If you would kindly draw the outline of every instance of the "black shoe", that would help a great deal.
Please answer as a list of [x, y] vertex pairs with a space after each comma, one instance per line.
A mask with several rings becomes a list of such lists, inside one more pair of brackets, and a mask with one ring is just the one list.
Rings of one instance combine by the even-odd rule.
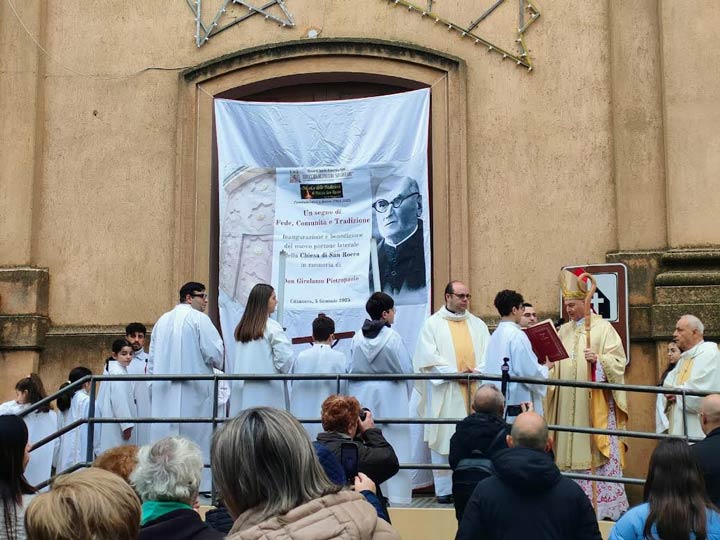
[[437, 496], [436, 500], [438, 504], [454, 504], [454, 499], [452, 495], [445, 495], [443, 496]]

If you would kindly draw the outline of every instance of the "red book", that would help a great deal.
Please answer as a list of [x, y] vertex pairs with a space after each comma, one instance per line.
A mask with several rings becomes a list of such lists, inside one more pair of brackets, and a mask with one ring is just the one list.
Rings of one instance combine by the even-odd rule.
[[530, 327], [523, 329], [530, 341], [534, 352], [538, 359], [539, 363], [543, 364], [548, 360], [554, 362], [569, 358], [569, 355], [561, 341], [552, 321], [548, 319]]

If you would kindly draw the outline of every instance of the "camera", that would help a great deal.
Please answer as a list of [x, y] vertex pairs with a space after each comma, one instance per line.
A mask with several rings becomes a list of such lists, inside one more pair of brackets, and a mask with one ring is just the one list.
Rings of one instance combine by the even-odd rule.
[[365, 420], [367, 416], [367, 412], [370, 412], [370, 409], [364, 407], [360, 410], [359, 417], [361, 421], [365, 421]]

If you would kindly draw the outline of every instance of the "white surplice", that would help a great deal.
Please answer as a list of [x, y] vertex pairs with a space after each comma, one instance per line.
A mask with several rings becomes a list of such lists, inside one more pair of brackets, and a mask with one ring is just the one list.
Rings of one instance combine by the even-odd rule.
[[[174, 309], [166, 313], [157, 321], [152, 330], [147, 374], [162, 375], [178, 374], [185, 375], [213, 375], [213, 367], [223, 369], [224, 348], [221, 336], [207, 315], [187, 304], [177, 304]], [[171, 381], [153, 380], [150, 389], [152, 417], [186, 418], [191, 417], [211, 417], [213, 408], [213, 381]], [[212, 423], [156, 423], [151, 426], [151, 442], [170, 436], [182, 436], [194, 441], [201, 449], [205, 463], [209, 463], [210, 443], [212, 432]], [[209, 469], [204, 469], [201, 490], [206, 491], [210, 486]]]
[[[682, 353], [676, 367], [669, 372], [663, 384], [664, 387], [699, 391], [716, 392], [720, 391], [720, 352], [716, 343], [704, 341]], [[702, 438], [705, 436], [702, 430], [699, 415], [702, 397], [688, 396], [685, 400], [687, 427], [687, 436]], [[683, 416], [683, 397], [678, 395], [675, 403], [671, 405], [668, 416], [670, 421], [669, 435], [685, 436]]]
[[[147, 381], [133, 381], [133, 388], [138, 417], [150, 417], [152, 413], [150, 393], [150, 389]], [[144, 375], [147, 374], [149, 359], [149, 354], [142, 349], [133, 354], [133, 358], [127, 369], [128, 374]], [[151, 424], [145, 423], [140, 423], [135, 426], [137, 445], [142, 446], [151, 443]]]
[[[50, 478], [54, 453], [59, 443], [59, 438], [30, 452], [30, 460], [24, 473], [28, 483], [34, 486]], [[28, 443], [32, 445], [49, 436], [57, 431], [58, 419], [57, 412], [51, 409], [47, 412], [36, 411], [23, 417], [28, 430]], [[19, 414], [29, 408], [32, 404], [19, 404], [13, 400], [0, 404], [0, 414]]]
[[[447, 321], [467, 320], [468, 328], [472, 341], [475, 354], [475, 371], [483, 371], [485, 363], [485, 354], [490, 336], [487, 326], [482, 320], [468, 312], [455, 314], [443, 307], [425, 321], [418, 340], [413, 359], [414, 368], [417, 373], [429, 373], [450, 374], [457, 373], [457, 364], [452, 337]], [[419, 382], [416, 387], [421, 396], [418, 412], [422, 418], [464, 418], [468, 414], [466, 406], [465, 388], [455, 381], [432, 380]], [[455, 424], [427, 424], [425, 428], [425, 439], [432, 450], [444, 456], [449, 455], [449, 442], [455, 431]]]
[[[290, 404], [290, 413], [299, 418], [319, 418], [323, 401], [329, 396], [337, 393], [337, 382], [333, 380], [302, 380], [304, 381], [293, 381]], [[347, 361], [345, 355], [325, 344], [315, 344], [310, 348], [306, 349], [299, 353], [291, 371], [295, 374], [334, 374], [345, 373]], [[302, 425], [308, 433], [310, 440], [314, 441], [319, 433], [323, 431], [321, 423], [307, 423]]]
[[[518, 324], [512, 321], [501, 321], [492, 335], [489, 341], [485, 356], [485, 366], [483, 372], [490, 375], [501, 375], [501, 370], [504, 358], [509, 358], [509, 373], [511, 380], [507, 387], [506, 406], [518, 405], [523, 402], [533, 402], [534, 411], [543, 416], [543, 398], [546, 393], [547, 385], [531, 385], [523, 383], [512, 382], [512, 378], [517, 377], [548, 378], [548, 367], [539, 364], [528, 337]], [[501, 390], [501, 381], [487, 381], [496, 386]], [[508, 416], [506, 420], [510, 423], [515, 421], [515, 416]]]
[[[133, 383], [129, 381], [117, 381], [113, 380], [101, 382], [98, 398], [99, 407], [103, 418], [137, 418], [137, 409], [134, 398]], [[101, 423], [100, 434], [99, 453], [115, 447], [123, 445], [136, 444], [135, 429], [132, 430], [131, 437], [127, 440], [123, 439], [122, 432], [129, 428], [133, 428], [137, 425], [131, 421], [126, 421], [119, 423]], [[127, 375], [127, 369], [114, 359], [108, 362], [107, 375]]]
[[[85, 424], [77, 427], [64, 435], [57, 467], [57, 472], [61, 472], [78, 463], [86, 460], [87, 456], [87, 436], [89, 425]], [[67, 412], [66, 425], [88, 417], [90, 399], [88, 393], [83, 389], [78, 389], [72, 397], [70, 408]], [[96, 433], [100, 434], [100, 429], [95, 429]]]
[[[350, 361], [348, 365], [348, 373], [359, 374], [399, 374], [412, 373], [412, 361], [401, 336], [391, 328], [383, 326], [374, 338], [366, 338], [361, 331], [356, 332], [351, 344]], [[348, 385], [348, 394], [357, 398], [362, 406], [370, 409], [374, 418], [409, 418], [409, 403], [412, 387], [403, 381], [350, 381]], [[406, 424], [379, 424], [386, 439], [394, 449], [400, 463], [409, 463], [411, 454], [410, 441], [410, 426]], [[410, 470], [403, 469], [387, 481], [383, 491], [393, 504], [408, 504], [411, 498], [412, 484], [412, 474]]]
[[[233, 374], [271, 374], [288, 373], [292, 367], [293, 359], [293, 353], [291, 343], [280, 324], [272, 319], [268, 318], [266, 328], [262, 338], [245, 343], [236, 342], [233, 369]], [[235, 416], [242, 410], [250, 407], [267, 406], [289, 410], [287, 385], [282, 381], [233, 381], [230, 402], [230, 417]]]

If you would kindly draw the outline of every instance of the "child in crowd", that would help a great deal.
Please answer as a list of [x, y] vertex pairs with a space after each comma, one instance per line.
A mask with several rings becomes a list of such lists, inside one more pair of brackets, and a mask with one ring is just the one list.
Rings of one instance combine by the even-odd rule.
[[[0, 414], [13, 414], [18, 415], [47, 396], [41, 379], [35, 372], [19, 380], [15, 386], [16, 399], [0, 405]], [[23, 417], [27, 426], [29, 443], [32, 445], [52, 434], [57, 430], [58, 422], [56, 411], [50, 409], [50, 404], [45, 404], [35, 411]], [[31, 459], [25, 471], [25, 476], [28, 482], [34, 486], [50, 478], [53, 458], [58, 440], [51, 442], [31, 452]]]
[[[62, 436], [56, 461], [56, 473], [61, 473], [76, 464], [86, 460], [87, 436], [89, 425], [83, 425], [75, 428]], [[62, 415], [59, 420], [59, 429], [74, 422], [88, 417], [90, 400], [89, 396], [90, 384], [89, 380], [80, 387], [76, 387], [57, 398], [57, 406]], [[68, 379], [60, 388], [61, 389], [87, 376], [93, 375], [91, 370], [81, 365], [72, 369], [69, 374]]]
[[[351, 343], [351, 357], [347, 372], [357, 374], [405, 374], [413, 372], [411, 359], [401, 336], [390, 327], [394, 323], [396, 311], [393, 298], [384, 292], [376, 292], [371, 295], [366, 304], [366, 310], [370, 318], [364, 321], [361, 331], [356, 333]], [[409, 400], [413, 386], [403, 381], [351, 381], [348, 386], [348, 394], [357, 398], [362, 406], [371, 410], [373, 418], [407, 418], [409, 414]], [[385, 437], [394, 449], [401, 463], [410, 461], [410, 427], [406, 424], [382, 425]], [[382, 488], [392, 503], [407, 504], [411, 501], [411, 474], [409, 470], [402, 470], [389, 480], [387, 488]]]
[[[312, 324], [313, 346], [299, 353], [291, 373], [300, 374], [330, 374], [345, 373], [346, 359], [345, 354], [332, 350], [332, 343], [334, 339], [335, 324], [333, 320], [321, 312]], [[319, 418], [322, 404], [327, 397], [338, 392], [336, 380], [306, 381], [295, 381], [292, 386], [292, 396], [290, 410], [293, 415], [299, 418]], [[318, 434], [323, 431], [321, 423], [303, 424], [311, 440], [315, 440]]]
[[[137, 418], [137, 410], [134, 398], [134, 389], [132, 381], [106, 381], [101, 383], [98, 400], [100, 412], [103, 418]], [[126, 444], [136, 444], [133, 435], [135, 423], [126, 421], [121, 423], [102, 423], [100, 430], [99, 453], [111, 448]], [[127, 368], [133, 357], [132, 345], [125, 338], [113, 341], [111, 357], [107, 359], [105, 370], [108, 375], [128, 375]]]

